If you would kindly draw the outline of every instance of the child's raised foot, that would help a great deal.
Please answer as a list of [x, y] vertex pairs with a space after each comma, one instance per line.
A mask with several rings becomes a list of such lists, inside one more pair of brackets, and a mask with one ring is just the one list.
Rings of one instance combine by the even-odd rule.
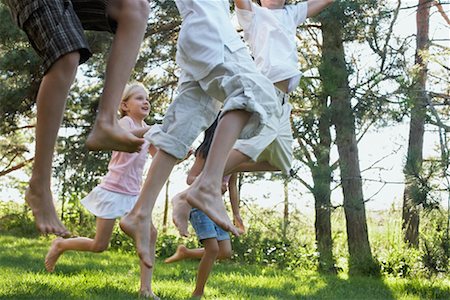
[[89, 135], [86, 142], [86, 146], [89, 150], [94, 151], [110, 150], [133, 153], [135, 152], [139, 152], [143, 143], [144, 143], [144, 139], [137, 137], [123, 129], [118, 123], [111, 125], [107, 125], [99, 122], [94, 125], [94, 127], [92, 131]]
[[187, 257], [186, 256], [187, 248], [183, 245], [179, 245], [175, 253], [164, 261], [166, 264], [171, 263], [182, 260]]
[[181, 236], [187, 237], [189, 236], [188, 227], [188, 221], [190, 212], [192, 207], [189, 204], [184, 197], [184, 194], [178, 193], [172, 200], [173, 209], [172, 218], [173, 222], [177, 228]]
[[236, 236], [239, 236], [239, 233], [236, 227], [232, 224], [230, 219], [226, 211], [224, 204], [222, 200], [221, 195], [220, 184], [216, 187], [213, 186], [203, 185], [197, 182], [201, 182], [200, 178], [197, 178], [193, 185], [186, 191], [185, 196], [186, 199], [189, 204], [190, 205], [203, 211], [209, 218], [223, 229], [230, 232]]
[[61, 222], [57, 216], [53, 202], [52, 194], [50, 190], [45, 191], [42, 187], [36, 188], [32, 187], [31, 182], [30, 185], [27, 189], [25, 193], [25, 200], [30, 207], [32, 211], [35, 221], [36, 226], [39, 231], [44, 234], [54, 234], [60, 236], [66, 237], [70, 236], [70, 233]]
[[128, 215], [121, 219], [119, 225], [123, 232], [129, 236], [134, 240], [139, 258], [146, 267], [152, 268], [152, 261], [150, 257], [150, 228], [151, 220], [147, 220], [144, 218], [134, 218]]
[[59, 248], [59, 244], [63, 239], [59, 237], [54, 240], [53, 241], [47, 254], [45, 258], [45, 267], [48, 272], [53, 272], [57, 261], [61, 254], [62, 254], [62, 250]]

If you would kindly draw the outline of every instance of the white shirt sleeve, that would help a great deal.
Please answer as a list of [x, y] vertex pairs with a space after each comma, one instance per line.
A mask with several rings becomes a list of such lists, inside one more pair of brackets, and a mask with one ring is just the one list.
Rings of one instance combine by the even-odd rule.
[[307, 17], [308, 7], [307, 1], [305, 1], [292, 5], [287, 5], [286, 8], [287, 8], [289, 13], [297, 26], [301, 24], [305, 21]]
[[239, 24], [245, 32], [248, 32], [251, 28], [254, 18], [255, 14], [254, 11], [244, 10], [245, 9], [240, 9], [236, 7], [236, 9], [235, 9]]

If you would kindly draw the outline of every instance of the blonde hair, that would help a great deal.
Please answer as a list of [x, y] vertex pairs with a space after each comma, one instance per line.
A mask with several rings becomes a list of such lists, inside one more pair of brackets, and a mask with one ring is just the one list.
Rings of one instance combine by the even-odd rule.
[[145, 86], [141, 83], [140, 82], [136, 82], [127, 85], [124, 90], [119, 108], [120, 117], [122, 118], [123, 117], [127, 115], [125, 111], [122, 108], [122, 103], [127, 102], [131, 96], [135, 94], [138, 89], [143, 89], [148, 97], [149, 92]]

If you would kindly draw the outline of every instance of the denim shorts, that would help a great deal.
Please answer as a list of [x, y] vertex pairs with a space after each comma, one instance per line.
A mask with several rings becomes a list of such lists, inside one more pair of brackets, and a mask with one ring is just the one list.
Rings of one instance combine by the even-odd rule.
[[202, 211], [198, 209], [193, 208], [190, 213], [190, 221], [194, 229], [199, 240], [200, 241], [211, 238], [216, 238], [218, 241], [229, 240], [230, 238], [229, 234], [216, 224]]

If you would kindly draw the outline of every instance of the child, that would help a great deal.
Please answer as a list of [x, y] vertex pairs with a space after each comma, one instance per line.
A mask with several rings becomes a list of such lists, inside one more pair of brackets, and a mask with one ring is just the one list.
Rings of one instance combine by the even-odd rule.
[[[185, 259], [201, 259], [198, 270], [196, 285], [195, 289], [192, 294], [192, 297], [201, 297], [204, 292], [204, 288], [216, 258], [221, 260], [231, 258], [232, 250], [229, 234], [212, 221], [206, 214], [194, 207], [190, 213], [190, 221], [197, 235], [199, 241], [202, 243], [204, 248], [196, 249], [189, 249], [182, 245], [178, 246], [176, 253], [164, 261], [170, 263]], [[216, 119], [212, 125], [205, 131], [205, 136], [203, 141], [197, 149], [195, 153], [195, 161], [187, 176], [187, 184], [192, 184], [195, 179], [201, 172], [204, 166], [204, 162], [208, 155], [216, 126], [219, 119]], [[228, 178], [224, 178], [222, 184], [229, 180], [229, 175]], [[181, 234], [187, 237], [187, 232]], [[227, 190], [222, 189], [222, 193]]]
[[37, 114], [35, 160], [29, 185], [24, 198], [32, 210], [38, 230], [45, 234], [51, 233], [65, 237], [70, 234], [58, 218], [53, 203], [53, 199], [50, 187], [53, 153], [57, 135], [62, 119], [66, 101], [70, 87], [75, 77], [78, 65], [85, 62], [92, 55], [82, 29], [111, 32], [115, 34], [106, 68], [105, 85], [100, 101], [99, 110], [93, 130], [87, 140], [87, 147], [91, 150], [112, 150], [130, 152], [136, 152], [143, 145], [143, 140], [122, 129], [117, 122], [115, 115], [119, 105], [121, 95], [128, 80], [136, 60], [141, 42], [145, 33], [149, 10], [149, 6], [146, 0], [118, 0], [114, 1], [100, 0], [38, 0], [6, 0], [14, 22], [26, 33], [32, 46], [43, 60], [43, 69], [44, 75], [37, 96]]
[[[193, 165], [188, 174], [187, 179], [187, 184], [191, 185], [194, 181], [200, 174], [204, 167], [205, 161], [208, 155], [217, 125], [219, 120], [219, 115], [212, 125], [205, 131], [204, 136], [204, 140], [200, 145], [195, 152], [195, 160]], [[233, 223], [237, 228], [239, 234], [245, 233], [245, 230], [240, 213], [238, 194], [237, 187], [237, 173], [232, 173], [234, 174], [224, 176], [222, 180], [222, 185], [221, 190], [223, 195], [227, 191], [229, 191], [230, 202], [233, 214]], [[188, 235], [187, 230], [179, 233], [184, 236]], [[177, 196], [173, 197], [177, 199]], [[175, 199], [175, 203], [177, 202]]]
[[[80, 251], [101, 252], [108, 248], [116, 218], [121, 217], [131, 210], [137, 199], [142, 181], [143, 168], [147, 157], [147, 152], [154, 154], [157, 150], [146, 142], [139, 153], [113, 152], [108, 168], [108, 172], [100, 184], [91, 191], [81, 202], [86, 208], [96, 216], [96, 234], [94, 239], [79, 237], [66, 239], [58, 238], [53, 241], [45, 260], [45, 267], [49, 272], [53, 272], [56, 263], [61, 254], [70, 250]], [[118, 122], [124, 129], [140, 138], [150, 128], [143, 120], [149, 115], [150, 107], [146, 89], [140, 84], [132, 84], [126, 88], [120, 106], [121, 118]], [[151, 284], [152, 270], [141, 263], [141, 282], [140, 295], [157, 299], [152, 291]], [[153, 246], [156, 239], [156, 228], [152, 225], [151, 241]], [[151, 259], [154, 260], [155, 249], [154, 246], [151, 250]]]
[[288, 94], [298, 86], [301, 74], [296, 67], [298, 62], [296, 42], [296, 34], [297, 26], [305, 21], [307, 17], [315, 16], [334, 1], [332, 0], [311, 0], [293, 5], [285, 5], [286, 0], [262, 0], [257, 2], [262, 6], [257, 5], [248, 0], [235, 0], [237, 18], [244, 31], [244, 38], [249, 45], [258, 69], [274, 83], [281, 108], [281, 115], [272, 117], [260, 135], [248, 140], [239, 140], [234, 147], [234, 151], [230, 155], [228, 169], [249, 159], [262, 164], [253, 167], [260, 170], [264, 168], [264, 162], [271, 162], [266, 166], [268, 170], [280, 170], [285, 174], [289, 174], [292, 160], [292, 130], [290, 124], [290, 117], [291, 107]]
[[211, 148], [211, 152], [206, 160], [204, 170], [186, 192], [186, 198], [192, 206], [201, 209], [217, 224], [226, 230], [238, 235], [237, 230], [230, 221], [221, 198], [221, 185], [226, 159], [237, 138], [248, 138], [258, 134], [266, 122], [267, 117], [273, 113], [276, 96], [271, 82], [259, 73], [239, 36], [231, 24], [229, 2], [225, 0], [201, 0], [191, 1], [177, 0], [176, 4], [183, 19], [177, 45], [177, 62], [182, 70], [179, 86], [179, 93], [167, 111], [162, 126], [152, 128], [144, 137], [159, 149], [151, 165], [141, 193], [136, 204], [130, 213], [120, 221], [121, 228], [134, 239], [139, 256], [147, 266], [151, 265], [149, 250], [149, 230], [151, 222], [151, 213], [157, 197], [177, 160], [185, 156], [190, 146], [199, 134], [212, 124], [223, 102], [223, 110]]
[[[330, 0], [312, 0], [294, 5], [285, 5], [285, 0], [261, 0], [263, 8], [247, 0], [235, 0], [238, 20], [244, 30], [244, 37], [250, 47], [257, 66], [261, 73], [269, 78], [274, 85], [278, 99], [276, 111], [268, 119], [266, 125], [259, 135], [245, 140], [238, 140], [231, 151], [224, 169], [224, 174], [229, 174], [234, 172], [257, 171], [281, 171], [285, 174], [289, 174], [293, 155], [292, 150], [293, 137], [290, 122], [291, 106], [288, 101], [288, 93], [294, 90], [298, 83], [301, 75], [297, 68], [296, 27], [307, 18], [317, 14], [334, 1]], [[191, 207], [187, 204], [186, 194], [180, 193], [174, 200], [174, 222], [181, 234], [187, 230], [187, 219]]]

